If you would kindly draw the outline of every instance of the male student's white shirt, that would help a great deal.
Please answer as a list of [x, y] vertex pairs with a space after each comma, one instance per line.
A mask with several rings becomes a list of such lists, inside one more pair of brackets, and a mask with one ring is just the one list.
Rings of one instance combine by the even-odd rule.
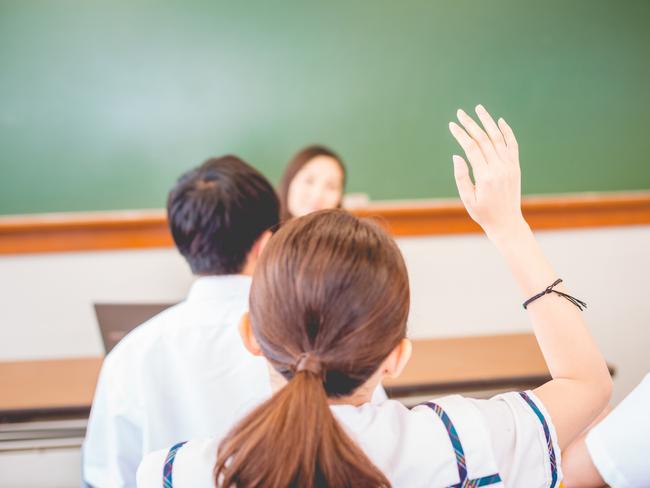
[[[562, 478], [560, 452], [554, 427], [543, 405], [532, 392], [502, 394], [489, 400], [476, 400], [454, 395], [434, 400], [428, 405], [422, 405], [409, 410], [397, 401], [388, 400], [380, 404], [365, 404], [359, 407], [348, 405], [332, 405], [331, 410], [353, 440], [357, 442], [373, 463], [384, 473], [395, 488], [435, 488], [455, 486], [462, 481], [460, 465], [464, 465], [466, 478], [461, 486], [486, 486], [497, 488], [556, 488]], [[154, 452], [145, 457], [138, 470], [138, 488], [157, 488], [163, 484], [163, 467], [173, 461], [171, 479], [174, 488], [214, 488], [213, 472], [219, 439], [192, 440], [176, 450], [174, 458], [168, 449]], [[281, 464], [281, 459], [273, 460]]]
[[241, 416], [271, 393], [268, 370], [265, 360], [251, 355], [243, 346], [238, 331], [238, 325], [242, 315], [247, 309], [251, 278], [240, 275], [201, 277], [195, 281], [185, 301], [163, 312], [135, 329], [118, 344], [105, 359], [98, 382], [83, 449], [83, 479], [93, 487], [134, 487], [136, 470], [143, 456], [150, 452], [190, 438], [224, 435]]
[[594, 464], [605, 482], [613, 488], [645, 488], [650, 487], [650, 374], [647, 374], [639, 385], [603, 420], [590, 431], [586, 438], [586, 444]]

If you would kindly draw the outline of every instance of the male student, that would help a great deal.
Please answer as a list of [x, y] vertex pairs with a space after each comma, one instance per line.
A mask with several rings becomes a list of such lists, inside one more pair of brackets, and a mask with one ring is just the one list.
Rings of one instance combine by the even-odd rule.
[[273, 187], [259, 172], [233, 155], [212, 159], [181, 176], [169, 194], [167, 206], [168, 221], [175, 244], [197, 277], [185, 301], [165, 311], [138, 327], [122, 340], [105, 359], [99, 379], [83, 448], [83, 481], [93, 487], [135, 487], [135, 473], [141, 458], [147, 453], [190, 438], [224, 434], [240, 416], [271, 393], [265, 360], [251, 356], [243, 347], [238, 331], [239, 320], [247, 308], [251, 274], [272, 228], [278, 224], [279, 206]]

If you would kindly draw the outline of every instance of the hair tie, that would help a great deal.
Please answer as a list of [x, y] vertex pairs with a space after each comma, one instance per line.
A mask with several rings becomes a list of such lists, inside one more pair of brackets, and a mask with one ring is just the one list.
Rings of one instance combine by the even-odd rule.
[[562, 279], [558, 279], [550, 285], [543, 291], [533, 296], [527, 300], [523, 304], [523, 308], [526, 309], [529, 304], [547, 294], [554, 293], [566, 299], [577, 307], [582, 311], [587, 308], [587, 304], [583, 301], [570, 295], [564, 293], [556, 290], [553, 288], [564, 281]]
[[309, 352], [301, 353], [296, 362], [295, 367], [295, 372], [308, 371], [318, 376], [322, 376], [323, 369], [322, 364], [319, 358], [315, 355]]

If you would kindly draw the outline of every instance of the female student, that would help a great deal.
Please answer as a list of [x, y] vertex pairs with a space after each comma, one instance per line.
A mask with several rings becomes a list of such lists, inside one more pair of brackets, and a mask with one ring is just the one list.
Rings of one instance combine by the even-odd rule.
[[484, 129], [462, 111], [457, 114], [464, 129], [452, 122], [450, 129], [465, 151], [475, 179], [472, 183], [465, 159], [454, 155], [454, 172], [460, 196], [472, 218], [479, 223], [505, 259], [523, 293], [539, 343], [553, 379], [533, 391], [507, 393], [488, 400], [475, 400], [454, 395], [427, 402], [410, 410], [390, 399], [379, 405], [369, 403], [371, 392], [384, 376], [397, 377], [410, 358], [411, 344], [405, 335], [410, 295], [406, 268], [396, 244], [378, 225], [337, 210], [320, 212], [289, 222], [271, 239], [256, 269], [251, 290], [249, 314], [239, 328], [247, 349], [266, 358], [278, 388], [274, 396], [251, 413], [224, 438], [183, 443], [147, 456], [138, 470], [139, 487], [258, 487], [469, 487], [480, 486], [540, 488], [557, 486], [560, 479], [560, 449], [574, 439], [602, 410], [610, 397], [611, 383], [607, 367], [583, 321], [578, 306], [584, 304], [569, 295], [541, 251], [520, 210], [520, 181], [517, 143], [511, 129], [502, 119], [497, 125], [481, 106], [476, 109]]
[[342, 201], [346, 175], [345, 168], [339, 156], [332, 151], [322, 146], [314, 145], [305, 148], [298, 152], [289, 163], [286, 168], [280, 183], [279, 192], [281, 204], [281, 217], [283, 221], [302, 216], [315, 211], [340, 207]]

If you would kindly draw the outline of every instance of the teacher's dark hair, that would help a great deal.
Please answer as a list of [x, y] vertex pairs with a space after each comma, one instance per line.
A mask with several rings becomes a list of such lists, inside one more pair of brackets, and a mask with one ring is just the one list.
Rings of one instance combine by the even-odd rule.
[[261, 173], [235, 156], [229, 155], [209, 159], [200, 166], [189, 171], [181, 176], [168, 194], [167, 211], [169, 227], [177, 248], [189, 264], [193, 273], [199, 275], [212, 275], [235, 274], [241, 272], [252, 246], [265, 231], [277, 226], [279, 219], [279, 202], [273, 187]]

